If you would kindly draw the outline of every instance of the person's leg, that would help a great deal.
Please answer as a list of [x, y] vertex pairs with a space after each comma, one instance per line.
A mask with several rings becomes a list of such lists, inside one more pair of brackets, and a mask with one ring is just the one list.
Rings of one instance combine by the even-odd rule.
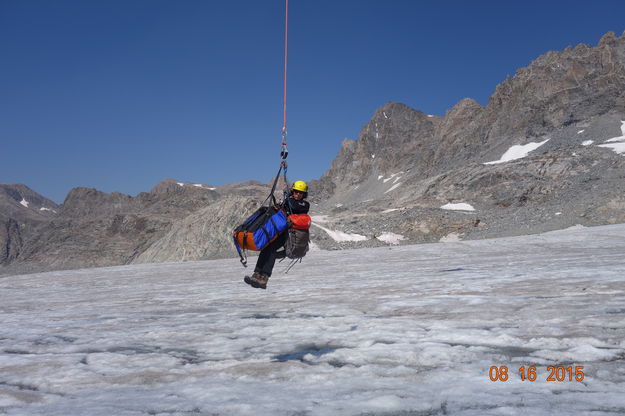
[[276, 258], [281, 257], [276, 254], [277, 250], [284, 246], [286, 239], [286, 233], [282, 233], [276, 240], [266, 247], [261, 251], [256, 264], [255, 268], [255, 272], [262, 274], [268, 277], [270, 277], [275, 264]]
[[271, 244], [264, 248], [260, 253], [258, 257], [254, 271], [256, 273], [263, 274], [268, 267], [268, 264], [275, 263], [274, 259], [272, 263], [272, 257], [275, 257], [275, 251]]

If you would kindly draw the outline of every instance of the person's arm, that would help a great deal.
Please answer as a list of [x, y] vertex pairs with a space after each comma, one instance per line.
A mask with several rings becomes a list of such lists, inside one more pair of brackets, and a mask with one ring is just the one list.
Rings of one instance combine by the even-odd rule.
[[310, 205], [308, 201], [304, 200], [299, 200], [299, 201], [292, 199], [294, 198], [290, 198], [288, 199], [289, 203], [290, 214], [308, 214]]

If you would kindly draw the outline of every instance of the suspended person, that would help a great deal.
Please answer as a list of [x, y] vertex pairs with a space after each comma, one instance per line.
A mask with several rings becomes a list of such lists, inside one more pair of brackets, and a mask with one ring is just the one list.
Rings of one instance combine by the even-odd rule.
[[[283, 258], [286, 256], [285, 250], [279, 250], [285, 246], [288, 234], [285, 230], [277, 239], [261, 250], [252, 276], [245, 276], [244, 281], [252, 286], [256, 288], [266, 289], [267, 283], [275, 264], [276, 259]], [[308, 214], [310, 205], [305, 199], [307, 196], [307, 184], [303, 181], [296, 181], [291, 188], [290, 192], [282, 203], [281, 208], [285, 211], [287, 215], [298, 214]]]

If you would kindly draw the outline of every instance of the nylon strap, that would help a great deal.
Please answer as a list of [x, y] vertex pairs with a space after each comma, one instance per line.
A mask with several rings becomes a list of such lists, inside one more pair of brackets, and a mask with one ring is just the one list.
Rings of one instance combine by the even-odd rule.
[[276, 205], [277, 202], [274, 193], [275, 190], [281, 173], [283, 168], [283, 164], [281, 163], [280, 167], [276, 176], [273, 183], [270, 193], [263, 203], [263, 207], [270, 199], [272, 203], [273, 201], [273, 205]]

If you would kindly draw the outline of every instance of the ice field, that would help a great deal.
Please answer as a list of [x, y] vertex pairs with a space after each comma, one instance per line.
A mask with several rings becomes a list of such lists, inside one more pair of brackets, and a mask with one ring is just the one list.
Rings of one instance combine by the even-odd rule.
[[[545, 415], [622, 415], [625, 411], [625, 224], [592, 228], [580, 228], [524, 237], [339, 251], [314, 251], [284, 276], [284, 263], [278, 264], [266, 291], [249, 287], [241, 279], [252, 268], [242, 269], [237, 259], [169, 264], [156, 264], [58, 272], [0, 278], [0, 414], [61, 416], [194, 415]], [[527, 371], [534, 366], [536, 380], [521, 380], [521, 366]], [[505, 365], [508, 369], [507, 381], [491, 381]]]

